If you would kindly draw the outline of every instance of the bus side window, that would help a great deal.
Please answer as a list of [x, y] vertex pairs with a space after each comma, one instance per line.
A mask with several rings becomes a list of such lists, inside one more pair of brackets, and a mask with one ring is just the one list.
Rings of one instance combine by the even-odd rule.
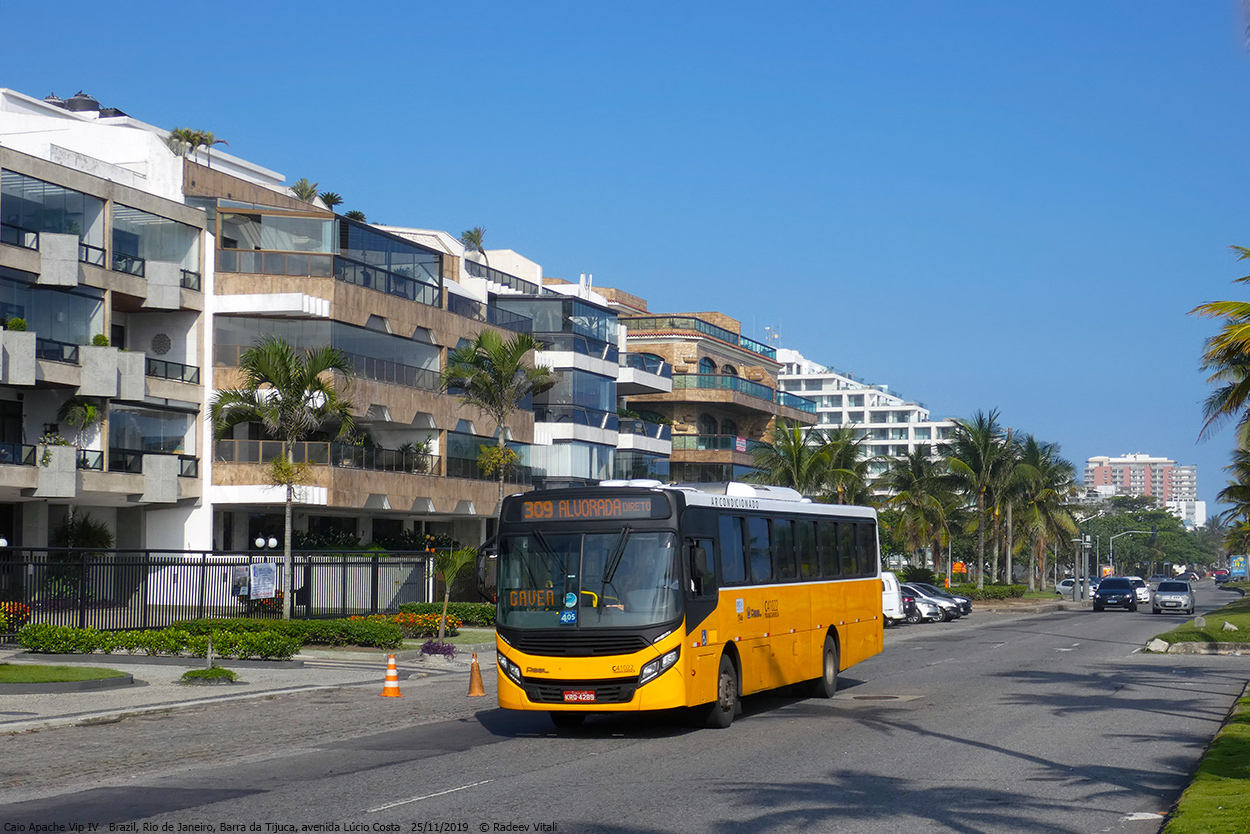
[[792, 521], [788, 519], [774, 519], [772, 523], [774, 576], [778, 579], [794, 579], [798, 576], [794, 549], [794, 541]]
[[815, 522], [800, 520], [794, 523], [794, 537], [795, 549], [801, 577], [805, 579], [819, 578], [820, 570], [816, 546]]
[[721, 547], [719, 551], [722, 583], [727, 585], [742, 584], [745, 580], [744, 547], [741, 516], [722, 516], [719, 522]]
[[692, 588], [690, 589], [694, 597], [705, 597], [716, 596], [716, 586], [713, 559], [713, 539], [690, 539], [689, 548], [689, 560]]
[[748, 542], [750, 573], [750, 581], [754, 583], [764, 583], [772, 580], [772, 559], [768, 520], [760, 517], [748, 517], [747, 522]]
[[846, 577], [852, 577], [860, 575], [855, 542], [855, 529], [856, 525], [852, 522], [847, 521], [838, 523], [839, 550], [842, 564], [842, 575]]
[[871, 575], [875, 573], [878, 560], [876, 549], [876, 526], [870, 522], [856, 524], [856, 547], [858, 559], [859, 575]]
[[831, 521], [820, 521], [818, 527], [818, 532], [820, 552], [820, 575], [826, 579], [836, 579], [842, 575], [838, 547], [837, 524]]

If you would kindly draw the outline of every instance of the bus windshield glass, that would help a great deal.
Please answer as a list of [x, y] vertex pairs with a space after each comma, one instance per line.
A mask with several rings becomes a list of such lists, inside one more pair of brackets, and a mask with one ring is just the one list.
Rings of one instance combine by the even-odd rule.
[[499, 625], [516, 628], [613, 628], [646, 626], [672, 621], [681, 614], [681, 596], [675, 534], [665, 531], [636, 532], [627, 527], [600, 532], [538, 532], [509, 536], [501, 539], [498, 563]]

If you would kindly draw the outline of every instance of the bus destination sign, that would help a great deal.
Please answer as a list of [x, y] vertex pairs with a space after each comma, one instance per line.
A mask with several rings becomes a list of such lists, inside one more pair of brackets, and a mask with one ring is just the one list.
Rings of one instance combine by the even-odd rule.
[[577, 498], [538, 500], [524, 500], [513, 506], [520, 508], [513, 513], [513, 520], [526, 521], [617, 520], [661, 518], [668, 516], [668, 503], [663, 497], [652, 495], [627, 495], [620, 497]]

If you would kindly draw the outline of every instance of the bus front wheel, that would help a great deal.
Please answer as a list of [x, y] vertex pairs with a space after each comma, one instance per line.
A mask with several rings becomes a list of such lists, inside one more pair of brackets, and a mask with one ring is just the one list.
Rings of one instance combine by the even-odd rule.
[[705, 723], [708, 728], [724, 729], [730, 726], [739, 708], [738, 680], [736, 667], [730, 657], [726, 654], [720, 658], [717, 688], [717, 701], [707, 707]]
[[839, 665], [839, 656], [836, 643], [831, 636], [827, 636], [822, 653], [822, 675], [809, 683], [809, 690], [811, 697], [829, 698], [833, 697], [837, 688]]

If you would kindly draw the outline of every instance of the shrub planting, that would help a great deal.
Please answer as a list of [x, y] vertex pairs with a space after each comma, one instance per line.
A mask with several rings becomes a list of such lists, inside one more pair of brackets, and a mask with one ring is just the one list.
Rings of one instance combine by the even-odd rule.
[[18, 642], [30, 652], [50, 654], [140, 652], [150, 655], [179, 655], [206, 656], [210, 636], [215, 654], [225, 657], [272, 659], [288, 659], [298, 652], [302, 644], [301, 638], [269, 632], [215, 632], [194, 635], [183, 629], [174, 627], [160, 630], [121, 632], [102, 632], [95, 629], [29, 623], [18, 632]]
[[984, 588], [979, 589], [972, 583], [952, 585], [950, 592], [965, 596], [973, 600], [997, 600], [1022, 597], [1028, 590], [1026, 585], [987, 584]]
[[420, 648], [421, 655], [436, 655], [445, 657], [449, 659], [454, 658], [456, 651], [455, 647], [451, 644], [445, 643], [440, 643], [434, 639], [429, 639]]
[[[464, 626], [471, 626], [493, 628], [495, 624], [496, 606], [492, 603], [451, 602], [448, 606], [448, 614], [449, 618], [454, 615]], [[442, 603], [426, 602], [424, 603], [404, 603], [399, 606], [402, 613], [442, 615]]]

